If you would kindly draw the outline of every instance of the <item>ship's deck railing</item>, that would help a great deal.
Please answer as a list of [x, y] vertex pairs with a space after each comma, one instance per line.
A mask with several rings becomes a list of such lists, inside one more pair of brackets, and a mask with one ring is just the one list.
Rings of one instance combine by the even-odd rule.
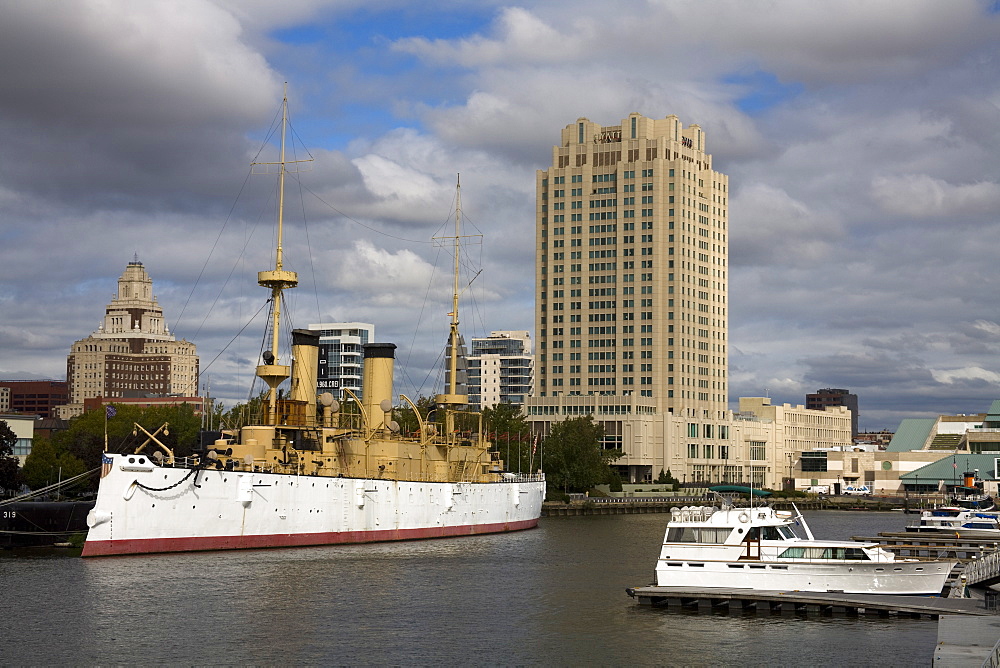
[[[262, 473], [287, 473], [286, 467], [279, 464], [269, 463], [256, 463], [249, 465], [237, 460], [230, 460], [232, 466], [224, 470], [239, 472]], [[516, 473], [502, 472], [499, 482], [507, 483], [512, 482], [545, 482], [545, 473]], [[194, 456], [175, 458], [172, 463], [150, 461], [160, 466], [170, 468], [194, 468], [205, 464], [205, 459]], [[413, 482], [471, 482], [467, 480], [455, 480], [445, 476], [428, 475], [421, 479], [411, 478], [383, 478], [387, 480], [395, 480]], [[353, 476], [335, 476], [360, 479], [379, 476]], [[217, 470], [213, 465], [206, 467], [207, 471]], [[322, 477], [335, 477], [333, 476], [318, 476]]]
[[503, 473], [501, 482], [541, 482], [545, 481], [545, 477], [544, 473], [537, 473], [533, 474], [527, 473]]

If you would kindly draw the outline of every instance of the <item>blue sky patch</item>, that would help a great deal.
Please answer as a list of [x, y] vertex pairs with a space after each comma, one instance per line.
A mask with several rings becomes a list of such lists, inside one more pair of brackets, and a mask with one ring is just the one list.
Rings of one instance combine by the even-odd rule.
[[773, 73], [758, 70], [748, 74], [735, 74], [723, 79], [724, 83], [742, 87], [746, 89], [746, 93], [735, 100], [736, 106], [745, 113], [752, 116], [760, 114], [799, 95], [803, 89], [802, 83], [781, 83]]

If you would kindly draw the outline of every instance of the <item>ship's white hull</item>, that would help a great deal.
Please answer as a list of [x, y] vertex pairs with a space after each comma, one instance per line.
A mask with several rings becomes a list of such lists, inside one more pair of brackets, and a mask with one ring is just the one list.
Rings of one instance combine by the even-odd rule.
[[537, 526], [546, 485], [540, 477], [521, 476], [500, 482], [478, 483], [417, 482], [371, 479], [337, 478], [249, 472], [160, 467], [140, 455], [110, 455], [107, 475], [101, 479], [96, 505], [88, 517], [89, 532], [82, 556], [94, 556], [184, 551], [283, 547], [418, 539], [514, 531]]
[[784, 591], [840, 591], [845, 593], [927, 595], [940, 594], [950, 573], [953, 564], [949, 562], [917, 562], [901, 561], [885, 563], [863, 562], [824, 564], [784, 561], [780, 562], [744, 561], [739, 562], [662, 559], [657, 563], [656, 576], [658, 586], [709, 588], [731, 588]]

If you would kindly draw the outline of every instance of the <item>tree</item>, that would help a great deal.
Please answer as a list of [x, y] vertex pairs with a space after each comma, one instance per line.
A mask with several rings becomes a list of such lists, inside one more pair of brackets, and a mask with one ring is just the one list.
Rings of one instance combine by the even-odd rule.
[[169, 422], [169, 435], [162, 434], [157, 438], [171, 449], [178, 458], [190, 455], [198, 444], [201, 421], [194, 413], [193, 406], [186, 404], [171, 406], [143, 407], [122, 404], [116, 406], [116, 414], [108, 419], [104, 410], [90, 411], [72, 419], [68, 429], [53, 435], [52, 442], [57, 458], [68, 452], [81, 461], [87, 469], [100, 466], [105, 444], [105, 427], [107, 431], [108, 450], [114, 452], [131, 452], [147, 439], [146, 435], [134, 427], [136, 422], [152, 433], [165, 422]]
[[600, 442], [603, 431], [601, 426], [594, 423], [590, 415], [566, 420], [553, 424], [550, 434], [542, 444], [545, 454], [545, 471], [549, 489], [560, 489], [564, 492], [582, 492], [604, 482], [611, 482], [614, 474], [609, 464], [624, 455], [620, 450], [601, 449]]
[[17, 441], [17, 436], [6, 421], [0, 420], [0, 490], [15, 490], [21, 485], [21, 479], [18, 459], [14, 454], [14, 447]]
[[658, 477], [655, 481], [656, 484], [665, 485], [672, 485], [672, 490], [676, 491], [679, 487], [680, 481], [673, 477], [670, 471], [661, 469], [661, 471]]
[[482, 410], [483, 422], [487, 437], [492, 443], [494, 450], [499, 452], [500, 456], [504, 461], [506, 470], [510, 471], [531, 472], [539, 466], [539, 454], [532, 452], [534, 442], [530, 428], [519, 406], [507, 403], [500, 403]]
[[50, 440], [43, 438], [34, 438], [31, 453], [27, 456], [23, 470], [24, 481], [31, 489], [36, 489], [57, 483], [60, 478], [65, 480], [85, 472], [87, 468], [82, 461], [70, 453], [65, 451], [59, 452]]
[[[401, 434], [414, 434], [419, 431], [419, 426], [417, 418], [412, 408], [409, 403], [404, 402], [394, 407], [394, 418], [400, 425]], [[426, 421], [429, 414], [434, 410], [435, 406], [433, 398], [421, 395], [414, 402], [417, 408], [420, 413], [420, 417]]]

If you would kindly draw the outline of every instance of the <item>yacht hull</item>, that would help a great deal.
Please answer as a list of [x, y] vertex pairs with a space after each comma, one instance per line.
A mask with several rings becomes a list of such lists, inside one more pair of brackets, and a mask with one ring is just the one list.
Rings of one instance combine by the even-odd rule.
[[715, 587], [764, 590], [825, 592], [832, 591], [848, 593], [911, 595], [937, 595], [941, 593], [953, 565], [949, 562], [908, 562], [837, 564], [826, 565], [788, 562], [720, 562], [670, 559], [659, 561], [656, 571], [658, 586], [694, 587]]

